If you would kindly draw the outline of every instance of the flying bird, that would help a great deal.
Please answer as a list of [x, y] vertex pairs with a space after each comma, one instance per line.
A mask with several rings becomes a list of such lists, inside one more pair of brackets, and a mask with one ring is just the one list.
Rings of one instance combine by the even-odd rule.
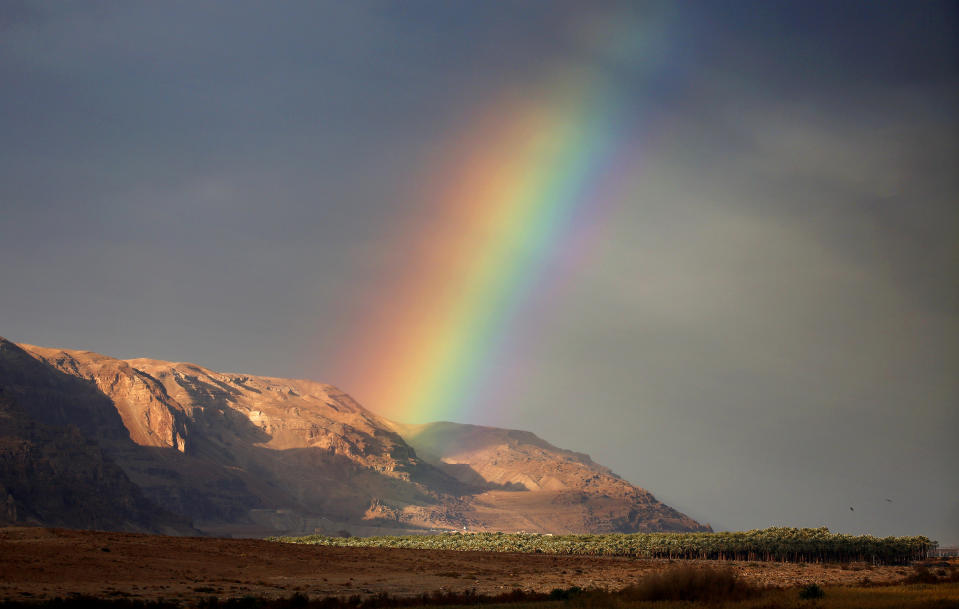
[[854, 511], [854, 508], [850, 506], [850, 511]]
[[889, 503], [894, 502], [891, 499], [887, 498], [884, 500], [887, 502], [891, 502]]

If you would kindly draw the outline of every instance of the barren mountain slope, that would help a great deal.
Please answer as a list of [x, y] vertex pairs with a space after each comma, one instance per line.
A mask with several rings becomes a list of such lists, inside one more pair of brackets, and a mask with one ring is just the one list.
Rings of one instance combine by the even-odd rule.
[[199, 528], [220, 533], [331, 530], [376, 525], [404, 528], [426, 526], [458, 527], [460, 521], [445, 522], [447, 511], [439, 496], [446, 492], [464, 493], [463, 484], [416, 458], [409, 446], [380, 419], [331, 386], [313, 382], [217, 373], [193, 364], [140, 359], [128, 362], [88, 352], [53, 349], [23, 345], [37, 360], [88, 381], [114, 403], [133, 442], [148, 450], [126, 451], [117, 460], [148, 495], [169, 509], [191, 516]]
[[497, 515], [497, 521], [511, 523], [513, 529], [537, 531], [569, 532], [665, 531], [709, 530], [683, 514], [658, 501], [647, 490], [634, 486], [595, 462], [587, 455], [554, 447], [530, 432], [444, 422], [413, 426], [394, 424], [421, 457], [453, 475], [475, 485], [485, 483], [489, 490], [474, 497], [471, 514], [479, 522]]
[[[220, 373], [192, 364], [145, 359], [120, 360], [95, 353], [21, 345], [21, 362], [0, 369], [0, 387], [8, 386], [19, 396], [33, 396], [38, 373], [73, 379], [73, 386], [45, 386], [29, 414], [49, 424], [75, 424], [88, 438], [97, 441], [149, 498], [170, 511], [188, 516], [199, 529], [218, 534], [297, 533], [346, 529], [359, 534], [420, 529], [521, 530], [551, 532], [594, 532], [701, 528], [696, 523], [655, 500], [647, 491], [629, 484], [583, 455], [559, 449], [526, 432], [452, 424], [405, 427], [377, 416], [334, 387], [310, 381]], [[407, 433], [417, 451], [403, 438]]]

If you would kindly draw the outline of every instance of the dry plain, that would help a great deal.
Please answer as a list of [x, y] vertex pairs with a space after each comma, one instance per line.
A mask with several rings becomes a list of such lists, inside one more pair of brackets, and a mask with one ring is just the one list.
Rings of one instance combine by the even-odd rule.
[[[684, 562], [630, 558], [366, 548], [342, 548], [285, 544], [252, 539], [190, 538], [29, 527], [0, 528], [0, 600], [34, 600], [80, 594], [109, 598], [192, 600], [214, 596], [222, 598], [243, 596], [284, 597], [298, 591], [311, 597], [365, 595], [387, 592], [393, 595], [415, 595], [436, 590], [461, 591], [471, 589], [491, 595], [515, 589], [546, 591], [573, 586], [618, 589], [636, 582], [640, 577]], [[903, 566], [726, 562], [745, 579], [763, 586], [789, 587], [815, 583], [823, 585], [858, 585], [866, 578], [872, 583], [891, 583], [903, 580], [912, 570]], [[691, 561], [695, 566], [715, 561]]]

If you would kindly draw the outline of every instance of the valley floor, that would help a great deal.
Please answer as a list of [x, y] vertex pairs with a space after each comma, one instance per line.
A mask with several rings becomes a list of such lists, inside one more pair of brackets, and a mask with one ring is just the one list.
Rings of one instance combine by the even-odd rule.
[[[0, 528], [0, 600], [25, 601], [81, 594], [105, 598], [195, 600], [216, 596], [222, 598], [246, 596], [287, 597], [297, 591], [311, 597], [365, 595], [387, 592], [391, 595], [414, 595], [440, 590], [459, 592], [474, 589], [481, 594], [495, 595], [515, 589], [545, 591], [573, 586], [619, 589], [636, 582], [640, 577], [684, 562], [627, 558], [365, 548], [341, 548], [287, 544], [258, 540], [173, 537], [26, 527]], [[732, 562], [727, 564], [747, 580], [762, 586], [791, 587], [815, 583], [822, 585], [858, 585], [866, 579], [873, 584], [899, 582], [913, 571], [905, 566], [825, 565]], [[689, 561], [696, 566], [713, 561]]]

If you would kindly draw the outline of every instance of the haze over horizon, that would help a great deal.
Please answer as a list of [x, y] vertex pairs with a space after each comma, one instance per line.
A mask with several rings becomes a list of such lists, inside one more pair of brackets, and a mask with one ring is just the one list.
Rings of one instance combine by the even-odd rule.
[[[255, 3], [168, 4], [7, 2], [0, 6], [0, 257], [0, 334], [13, 341], [199, 364], [214, 370], [316, 380], [337, 385], [370, 409], [396, 419], [425, 416], [529, 430], [560, 447], [581, 451], [695, 519], [725, 529], [823, 525], [844, 533], [925, 534], [946, 544], [959, 544], [959, 174], [959, 9], [956, 4], [790, 3], [497, 3], [437, 2], [289, 3], [280, 11]], [[582, 169], [582, 181], [533, 187], [548, 211], [502, 221], [518, 228], [501, 240], [500, 225], [473, 212], [502, 202], [468, 179], [477, 166], [564, 178]], [[444, 315], [439, 299], [474, 290], [463, 326], [483, 330], [456, 343], [462, 367], [444, 372], [425, 356], [420, 367], [403, 368], [421, 337], [400, 320]], [[489, 241], [505, 243], [483, 283], [460, 285], [472, 253]], [[386, 403], [402, 384], [433, 385], [434, 405], [417, 410]], [[574, 161], [538, 163], [510, 146], [543, 135], [543, 148], [572, 154]], [[570, 208], [561, 215], [548, 205], [566, 196]]]

